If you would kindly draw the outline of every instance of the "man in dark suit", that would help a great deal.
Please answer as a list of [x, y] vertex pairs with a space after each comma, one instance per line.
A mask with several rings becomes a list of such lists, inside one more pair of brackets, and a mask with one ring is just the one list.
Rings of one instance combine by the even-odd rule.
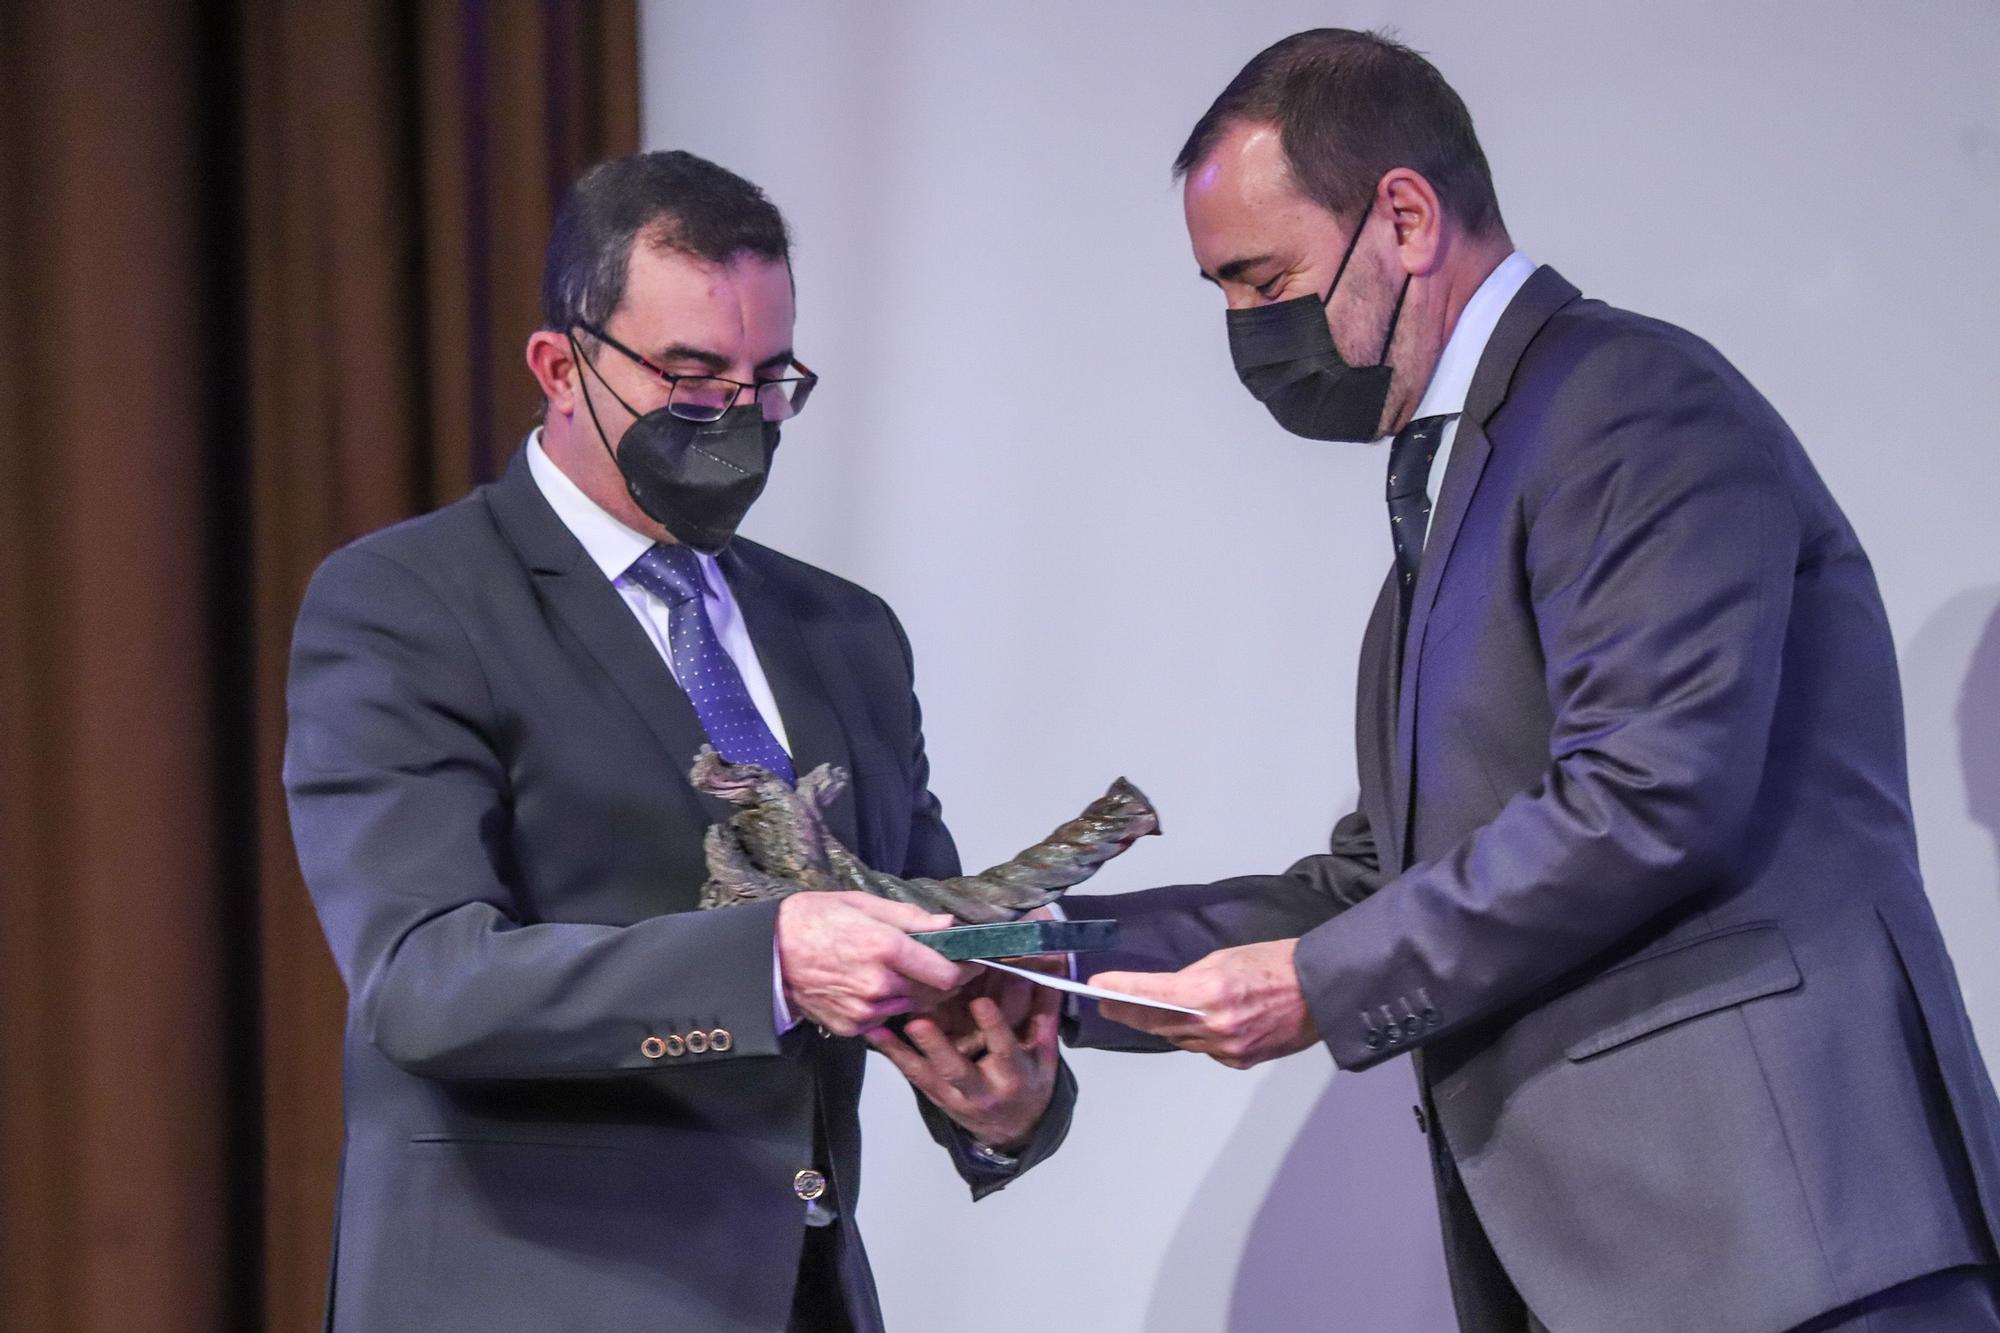
[[1598, 303], [1513, 250], [1465, 106], [1421, 56], [1374, 34], [1325, 29], [1288, 38], [1253, 59], [1200, 121], [1177, 162], [1196, 260], [1227, 299], [1230, 345], [1243, 381], [1293, 433], [1338, 441], [1391, 436], [1386, 494], [1395, 560], [1361, 644], [1357, 735], [1360, 808], [1337, 824], [1331, 849], [1275, 874], [1088, 900], [1122, 922], [1126, 958], [1097, 982], [1205, 1010], [1201, 1020], [1118, 1004], [1080, 1015], [1083, 1042], [1139, 1048], [1165, 1040], [1240, 1068], [1322, 1043], [1344, 1070], [1414, 1052], [1457, 1309], [1466, 1329], [1995, 1329], [1994, 1236], [2000, 1217], [2000, 1115], [1916, 867], [1893, 644], [1867, 556], [1779, 414], [1712, 348], [1682, 330]]
[[[346, 1132], [328, 1325], [342, 1329], [875, 1330], [881, 1321], [854, 1217], [859, 1188], [857, 1104], [866, 1044], [891, 1017], [934, 1006], [947, 1024], [913, 1018], [900, 1059], [925, 1093], [924, 1116], [976, 1196], [1001, 1187], [1061, 1142], [1075, 1089], [1056, 1057], [1052, 1002], [1011, 1028], [991, 998], [946, 1000], [970, 975], [907, 936], [950, 920], [863, 894], [810, 893], [702, 912], [703, 831], [730, 808], [691, 789], [687, 770], [700, 745], [789, 774], [832, 761], [852, 776], [827, 813], [831, 830], [873, 867], [909, 876], [956, 874], [958, 860], [932, 794], [904, 633], [879, 597], [731, 534], [762, 486], [781, 422], [798, 412], [815, 380], [792, 354], [793, 295], [784, 222], [755, 186], [698, 157], [662, 152], [602, 163], [579, 182], [558, 214], [544, 282], [545, 321], [526, 354], [547, 401], [544, 422], [495, 485], [337, 552], [315, 575], [296, 627], [285, 774], [301, 865], [352, 999], [345, 1048]], [[982, 1031], [963, 1056], [945, 1035]]]

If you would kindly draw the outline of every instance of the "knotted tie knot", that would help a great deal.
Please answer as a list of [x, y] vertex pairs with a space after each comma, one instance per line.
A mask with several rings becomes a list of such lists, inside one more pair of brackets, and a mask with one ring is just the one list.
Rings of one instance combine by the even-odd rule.
[[1451, 419], [1449, 414], [1415, 419], [1394, 437], [1390, 454], [1386, 498], [1392, 501], [1426, 493], [1430, 467], [1442, 435], [1443, 426]]
[[705, 583], [696, 553], [691, 548], [676, 544], [655, 544], [640, 556], [628, 570], [628, 576], [672, 607], [701, 596]]

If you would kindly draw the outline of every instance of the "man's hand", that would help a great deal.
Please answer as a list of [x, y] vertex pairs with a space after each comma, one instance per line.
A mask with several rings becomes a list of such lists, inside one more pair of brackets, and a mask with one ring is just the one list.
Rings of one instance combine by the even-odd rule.
[[887, 1018], [933, 1006], [972, 977], [976, 968], [951, 962], [908, 936], [912, 932], [947, 928], [954, 918], [861, 892], [812, 892], [793, 893], [780, 904], [776, 929], [778, 960], [785, 998], [791, 1009], [838, 1036], [853, 1036], [878, 1026]]
[[[1025, 1029], [1035, 998], [1050, 991], [997, 969], [980, 968], [980, 974], [954, 995], [951, 1002], [922, 1013], [936, 1022], [963, 1057], [975, 1058], [987, 1049], [984, 1034], [973, 1017], [970, 1001], [985, 996], [999, 1006], [1003, 1025], [1018, 1032]], [[1068, 954], [1007, 957], [996, 961], [1015, 967], [1059, 977], [1069, 977]], [[1057, 995], [1058, 1012], [1062, 998]]]
[[1104, 1018], [1165, 1038], [1183, 1049], [1206, 1054], [1230, 1068], [1243, 1069], [1302, 1050], [1318, 1042], [1319, 1035], [1300, 988], [1294, 963], [1296, 940], [1282, 940], [1219, 950], [1176, 973], [1107, 972], [1091, 976], [1089, 984], [1203, 1011], [1204, 1018], [1109, 1001], [1099, 1002]]
[[[957, 994], [958, 1003], [947, 1005], [932, 1015], [961, 1054], [973, 1059], [985, 1050], [985, 1041], [966, 1001], [985, 995], [999, 1005], [1005, 1026], [1018, 1032], [1024, 1029], [1035, 997], [1045, 990], [996, 969], [980, 968], [982, 974]], [[1002, 958], [997, 961], [1013, 967], [1063, 978], [1073, 978], [1073, 954], [1061, 953]], [[1020, 919], [1027, 921], [1062, 920], [1060, 915], [1044, 906], [1026, 913]]]
[[983, 1053], [970, 1057], [960, 1051], [933, 1016], [914, 1017], [905, 1025], [903, 1038], [881, 1027], [866, 1034], [871, 1044], [891, 1060], [914, 1086], [980, 1143], [1005, 1152], [1025, 1147], [1050, 1104], [1058, 1065], [1056, 1042], [1059, 993], [1018, 978], [1003, 978], [1009, 984], [1034, 993], [1030, 996], [1002, 996], [1011, 1005], [1026, 1000], [1027, 1020], [1019, 1032], [1005, 1020], [1002, 1003], [987, 995], [950, 1003], [943, 1016], [949, 1020], [953, 1009], [962, 1008], [975, 1028]]

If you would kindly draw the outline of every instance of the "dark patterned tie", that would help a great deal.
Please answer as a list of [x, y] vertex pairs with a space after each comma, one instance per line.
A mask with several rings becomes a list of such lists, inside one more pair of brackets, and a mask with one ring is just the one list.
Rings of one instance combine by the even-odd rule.
[[1407, 613], [1424, 545], [1431, 505], [1426, 490], [1432, 462], [1451, 414], [1415, 419], [1394, 437], [1390, 454], [1387, 484], [1387, 498], [1402, 606]]
[[709, 620], [702, 597], [703, 578], [695, 551], [681, 545], [655, 545], [636, 560], [625, 576], [669, 605], [669, 639], [674, 673], [688, 697], [709, 740], [723, 757], [733, 762], [759, 765], [791, 782], [795, 779], [793, 764], [754, 703], [735, 664], [722, 645]]

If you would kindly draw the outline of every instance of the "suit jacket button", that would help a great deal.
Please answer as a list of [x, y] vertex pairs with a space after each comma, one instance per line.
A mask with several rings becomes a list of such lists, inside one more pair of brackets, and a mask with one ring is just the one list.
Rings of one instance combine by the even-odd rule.
[[657, 1060], [667, 1053], [666, 1043], [657, 1035], [650, 1035], [643, 1039], [640, 1049], [643, 1056], [650, 1060]]
[[727, 1028], [717, 1028], [707, 1033], [707, 1039], [710, 1050], [719, 1053], [729, 1051], [733, 1045], [733, 1036]]
[[1421, 1105], [1413, 1105], [1412, 1109], [1419, 1132], [1428, 1135], [1428, 1122]]
[[666, 1054], [670, 1057], [678, 1058], [686, 1053], [687, 1047], [683, 1038], [677, 1034], [669, 1034], [663, 1041], [663, 1046]]
[[686, 1050], [691, 1053], [702, 1054], [708, 1051], [709, 1045], [706, 1033], [698, 1029], [686, 1034], [685, 1039]]
[[810, 1202], [819, 1198], [826, 1192], [826, 1178], [820, 1171], [813, 1169], [805, 1169], [797, 1172], [794, 1178], [793, 1187], [795, 1194], [802, 1200]]

